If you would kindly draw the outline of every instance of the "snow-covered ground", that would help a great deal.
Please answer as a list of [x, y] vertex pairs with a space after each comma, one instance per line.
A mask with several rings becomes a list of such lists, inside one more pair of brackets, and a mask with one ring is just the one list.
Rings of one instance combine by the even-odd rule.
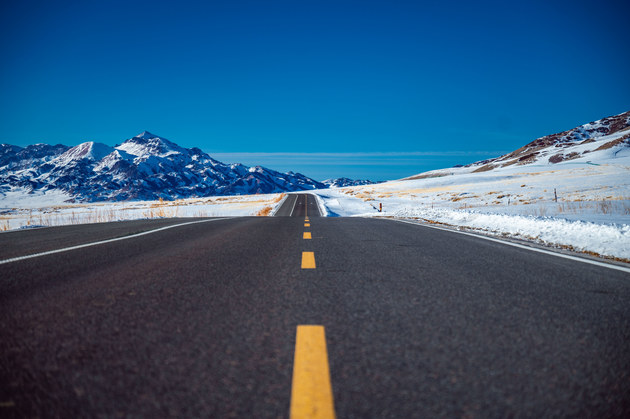
[[194, 198], [171, 201], [140, 201], [70, 204], [65, 201], [71, 198], [63, 193], [55, 192], [44, 194], [28, 194], [24, 191], [8, 192], [0, 201], [0, 231], [5, 231], [26, 228], [91, 223], [153, 218], [234, 216], [267, 215], [280, 203], [284, 194], [229, 196]]
[[[555, 164], [540, 162], [521, 166], [513, 165], [483, 172], [472, 172], [480, 166], [447, 169], [424, 173], [419, 179], [394, 181], [380, 184], [314, 191], [320, 198], [329, 216], [391, 217], [422, 220], [500, 235], [533, 240], [543, 243], [630, 261], [630, 146], [620, 146], [593, 152], [581, 158]], [[383, 212], [377, 211], [381, 203]]]

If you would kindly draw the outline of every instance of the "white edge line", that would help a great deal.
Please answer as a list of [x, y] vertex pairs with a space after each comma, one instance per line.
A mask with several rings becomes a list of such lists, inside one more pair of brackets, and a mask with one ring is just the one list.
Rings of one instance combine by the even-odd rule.
[[555, 256], [571, 260], [590, 264], [602, 267], [618, 270], [623, 272], [630, 273], [630, 268], [592, 260], [575, 256], [568, 255], [544, 249], [522, 245], [520, 244], [482, 235], [456, 230], [449, 229], [425, 224], [408, 220], [387, 218], [382, 218], [382, 219], [404, 223], [418, 226], [430, 228], [457, 233], [469, 236], [483, 239], [515, 247], [537, 252]]
[[296, 198], [293, 205], [291, 212], [290, 211], [289, 217], [292, 217], [293, 216], [293, 212], [295, 208], [298, 198], [299, 195], [298, 194], [294, 194]]
[[289, 194], [285, 194], [285, 195], [282, 199], [276, 206], [270, 214], [269, 216], [275, 216], [275, 215], [282, 205], [286, 200], [288, 198]]
[[328, 210], [324, 211], [325, 206], [323, 200], [318, 194], [314, 193], [309, 193], [315, 197], [316, 201], [320, 214], [321, 217], [327, 217], [328, 213]]
[[121, 237], [95, 242], [78, 245], [65, 248], [48, 251], [29, 255], [16, 257], [4, 260], [0, 260], [0, 265], [13, 262], [39, 257], [64, 252], [89, 247], [124, 240], [138, 237], [174, 228], [194, 224], [229, 219], [227, 218], [216, 218], [212, 219], [182, 223], [143, 232], [132, 235]]

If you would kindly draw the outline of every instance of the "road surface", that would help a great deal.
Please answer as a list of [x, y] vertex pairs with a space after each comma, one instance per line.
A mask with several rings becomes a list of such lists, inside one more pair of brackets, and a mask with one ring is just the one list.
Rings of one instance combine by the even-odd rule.
[[[289, 195], [275, 217], [151, 220], [41, 229], [0, 234], [0, 261], [97, 242], [103, 243], [0, 264], [0, 417], [116, 417], [289, 417], [293, 389], [297, 328], [312, 325], [324, 330], [334, 411], [339, 418], [392, 417], [626, 417], [630, 415], [630, 274], [461, 234], [388, 220], [320, 217], [313, 195]], [[303, 268], [304, 253], [312, 253], [314, 266]]]

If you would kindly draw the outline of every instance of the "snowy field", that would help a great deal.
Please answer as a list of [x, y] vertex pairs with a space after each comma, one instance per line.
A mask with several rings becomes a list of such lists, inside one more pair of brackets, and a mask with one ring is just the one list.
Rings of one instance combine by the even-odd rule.
[[[315, 191], [329, 216], [390, 217], [421, 220], [497, 235], [533, 240], [545, 244], [630, 261], [630, 147], [625, 146], [594, 152], [582, 158], [556, 164], [540, 163], [499, 168], [490, 171], [473, 173], [478, 166], [447, 169], [424, 173], [419, 179], [394, 181], [381, 184]], [[381, 203], [383, 212], [377, 211]]]
[[270, 215], [275, 207], [283, 200], [284, 194], [229, 196], [184, 199], [172, 201], [140, 201], [79, 204], [70, 204], [66, 202], [71, 197], [58, 192], [30, 195], [22, 191], [10, 192], [0, 200], [0, 230], [5, 231], [26, 228], [105, 222], [139, 219], [182, 217], [200, 217]]

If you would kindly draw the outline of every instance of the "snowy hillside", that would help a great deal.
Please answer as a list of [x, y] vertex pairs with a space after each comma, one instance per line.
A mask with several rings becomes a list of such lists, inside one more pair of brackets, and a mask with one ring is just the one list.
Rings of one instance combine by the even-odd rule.
[[457, 171], [451, 169], [439, 170], [420, 174], [406, 179], [418, 179], [451, 173], [469, 171], [476, 173], [514, 166], [554, 164], [575, 160], [580, 161], [589, 161], [595, 159], [608, 159], [612, 156], [605, 151], [613, 148], [621, 150], [628, 146], [630, 139], [630, 111], [624, 113], [595, 121], [567, 131], [539, 138], [513, 152], [496, 158], [470, 164]]
[[18, 195], [65, 195], [65, 200], [88, 202], [112, 200], [128, 200], [175, 199], [221, 195], [262, 194], [325, 188], [325, 185], [298, 173], [282, 173], [259, 166], [249, 167], [239, 164], [225, 164], [213, 159], [198, 148], [187, 149], [146, 131], [114, 147], [92, 142], [83, 143], [73, 147], [38, 144], [24, 148], [4, 144], [0, 146], [0, 199]]
[[[426, 172], [406, 179], [373, 185], [316, 191], [330, 216], [380, 216], [415, 219], [497, 234], [536, 240], [543, 243], [630, 260], [630, 111], [558, 134], [542, 137], [508, 155], [466, 166]], [[381, 202], [384, 208], [382, 213], [377, 210]]]

